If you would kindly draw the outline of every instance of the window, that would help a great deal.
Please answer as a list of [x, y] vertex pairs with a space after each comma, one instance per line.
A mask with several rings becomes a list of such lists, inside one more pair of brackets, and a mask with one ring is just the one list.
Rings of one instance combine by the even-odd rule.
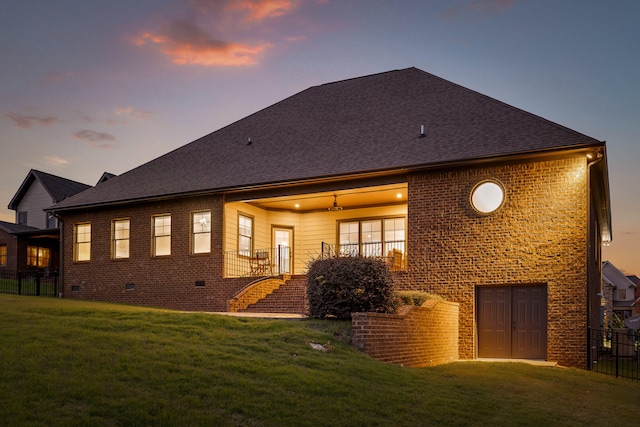
[[27, 265], [31, 267], [42, 268], [49, 267], [50, 257], [50, 249], [46, 248], [39, 247], [33, 246], [27, 246]]
[[27, 225], [27, 212], [21, 211], [23, 212], [18, 212], [18, 224], [23, 225]]
[[166, 256], [171, 254], [171, 215], [153, 216], [153, 256]]
[[502, 206], [504, 202], [504, 189], [499, 183], [492, 181], [484, 181], [479, 183], [472, 189], [471, 196], [471, 204], [474, 209], [480, 213], [487, 214], [494, 212]]
[[253, 247], [253, 218], [239, 213], [238, 220], [238, 251], [239, 255], [247, 256], [251, 256]]
[[343, 255], [360, 256], [369, 256], [386, 257], [398, 253], [402, 254], [405, 250], [405, 218], [401, 217], [397, 218], [369, 219], [365, 220], [345, 221], [339, 223], [339, 253]]
[[405, 242], [406, 238], [405, 233], [405, 218], [390, 218], [384, 220], [384, 236], [385, 248], [387, 253], [395, 249], [404, 253], [405, 249]]
[[618, 290], [618, 300], [619, 300], [623, 301], [627, 299], [627, 292], [625, 289], [622, 289]]
[[211, 211], [206, 211], [204, 212], [196, 212], [192, 214], [192, 253], [196, 254], [203, 253], [209, 253], [211, 250]]
[[48, 215], [47, 213], [47, 228], [50, 229], [58, 228], [57, 220], [55, 216], [54, 215], [49, 213]]
[[0, 267], [6, 267], [7, 265], [7, 245], [0, 245]]
[[340, 254], [345, 255], [354, 255], [354, 256], [359, 254], [359, 238], [360, 234], [359, 229], [359, 222], [341, 222], [339, 226], [339, 230]]
[[361, 230], [361, 235], [362, 247], [360, 253], [364, 256], [382, 256], [382, 220], [369, 220], [360, 222]]
[[79, 262], [86, 261], [90, 261], [91, 251], [91, 224], [76, 224], [74, 232], [74, 261]]
[[121, 219], [112, 221], [112, 259], [124, 259], [129, 258], [130, 223], [130, 220], [126, 219]]

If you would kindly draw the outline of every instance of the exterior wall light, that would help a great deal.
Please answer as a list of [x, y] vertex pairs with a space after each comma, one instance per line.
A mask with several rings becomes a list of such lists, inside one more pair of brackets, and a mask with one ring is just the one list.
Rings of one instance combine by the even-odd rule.
[[493, 212], [500, 208], [503, 205], [505, 197], [505, 192], [503, 186], [497, 182], [492, 180], [484, 180], [475, 185], [471, 192], [470, 202], [472, 207], [478, 212], [484, 214], [488, 214]]

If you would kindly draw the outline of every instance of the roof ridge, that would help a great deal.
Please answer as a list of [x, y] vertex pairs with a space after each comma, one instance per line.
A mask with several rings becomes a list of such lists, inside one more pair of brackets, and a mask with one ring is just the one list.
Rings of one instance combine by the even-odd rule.
[[[399, 69], [395, 69], [371, 74], [362, 76], [348, 78], [331, 82], [324, 83], [317, 85], [309, 87], [308, 89], [312, 88], [328, 86], [356, 80], [364, 79], [372, 77], [404, 71], [412, 70], [416, 70], [423, 71], [413, 66], [407, 68]], [[428, 75], [430, 73], [424, 72]]]
[[53, 178], [70, 182], [79, 184], [84, 185], [90, 186], [91, 185], [82, 182], [71, 179], [57, 175], [39, 170], [35, 169], [31, 169], [30, 172], [46, 175]]

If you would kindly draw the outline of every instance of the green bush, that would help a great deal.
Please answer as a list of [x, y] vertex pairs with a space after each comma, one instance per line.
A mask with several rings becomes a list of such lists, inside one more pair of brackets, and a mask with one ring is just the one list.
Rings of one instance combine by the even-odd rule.
[[384, 261], [372, 258], [352, 257], [332, 257], [332, 258], [314, 260], [309, 267], [307, 283], [307, 294], [309, 302], [310, 317], [320, 318], [333, 317], [340, 319], [350, 319], [353, 312], [378, 312], [389, 313], [394, 311], [394, 301], [393, 284], [390, 272]]
[[441, 296], [423, 291], [396, 291], [395, 295], [399, 304], [411, 305], [420, 306], [427, 300], [431, 299], [444, 300]]

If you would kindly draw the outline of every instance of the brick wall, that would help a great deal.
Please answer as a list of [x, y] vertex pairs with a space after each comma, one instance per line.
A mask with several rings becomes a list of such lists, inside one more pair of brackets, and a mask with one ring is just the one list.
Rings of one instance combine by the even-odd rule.
[[[565, 365], [584, 367], [586, 363], [587, 288], [587, 199], [586, 158], [575, 157], [414, 174], [408, 180], [408, 272], [395, 278], [400, 288], [426, 290], [460, 304], [459, 337], [460, 358], [467, 359], [475, 358], [476, 341], [475, 318], [475, 287], [487, 285], [509, 285], [546, 284], [548, 289], [548, 330], [547, 359], [557, 361]], [[503, 206], [493, 214], [483, 215], [474, 211], [469, 202], [471, 189], [481, 180], [496, 179], [505, 187], [506, 198]]]
[[[218, 196], [179, 199], [80, 213], [68, 214], [63, 217], [63, 233], [64, 267], [63, 271], [64, 297], [118, 302], [197, 311], [226, 311], [228, 299], [252, 280], [247, 278], [235, 279], [223, 279], [222, 238], [223, 199]], [[211, 209], [211, 253], [193, 255], [190, 250], [191, 212]], [[164, 257], [151, 256], [152, 217], [159, 214], [171, 214], [172, 219], [171, 242], [171, 255]], [[111, 220], [127, 217], [130, 221], [130, 255], [128, 259], [111, 259]], [[86, 221], [91, 223], [91, 260], [87, 262], [73, 262], [73, 225]], [[196, 286], [196, 282], [204, 282], [204, 286]]]
[[[395, 275], [398, 288], [425, 290], [442, 295], [446, 300], [460, 303], [459, 332], [459, 356], [465, 360], [476, 357], [476, 288], [482, 286], [544, 284], [548, 291], [547, 359], [557, 361], [564, 365], [584, 367], [586, 363], [587, 306], [595, 304], [595, 299], [587, 301], [588, 277], [597, 277], [598, 265], [587, 262], [598, 247], [588, 248], [587, 158], [581, 156], [560, 158], [416, 173], [407, 176], [408, 196], [407, 271]], [[225, 311], [229, 300], [248, 283], [248, 279], [223, 279], [223, 199], [219, 196], [202, 196], [63, 215], [64, 296], [192, 310]], [[469, 205], [470, 192], [477, 183], [486, 179], [495, 179], [505, 187], [506, 201], [498, 211], [488, 215], [479, 214]], [[212, 227], [211, 254], [190, 255], [190, 212], [211, 209]], [[151, 216], [159, 214], [172, 214], [172, 251], [169, 257], [151, 257]], [[129, 218], [131, 222], [130, 259], [113, 261], [110, 256], [111, 221], [116, 218]], [[87, 263], [73, 263], [73, 224], [90, 220], [92, 227], [92, 260]], [[204, 286], [196, 286], [197, 281], [204, 282]]]
[[458, 327], [459, 305], [451, 302], [430, 300], [420, 307], [412, 306], [403, 306], [398, 314], [366, 313], [353, 313], [352, 318], [352, 334], [354, 346], [373, 358], [385, 362], [414, 367], [432, 366], [458, 360]]
[[284, 282], [284, 280], [277, 278], [265, 278], [267, 279], [262, 279], [243, 289], [232, 299], [228, 301], [228, 312], [237, 312], [247, 308], [249, 305], [254, 304], [279, 288]]
[[[6, 266], [1, 268], [5, 268], [8, 270], [18, 271], [19, 270], [24, 270], [26, 266], [26, 254], [24, 261], [24, 266], [22, 266], [18, 259], [18, 250], [23, 248], [18, 246], [18, 240], [11, 234], [0, 229], [0, 245], [6, 245], [7, 251], [7, 259]], [[25, 255], [26, 253], [26, 247], [24, 247]]]

